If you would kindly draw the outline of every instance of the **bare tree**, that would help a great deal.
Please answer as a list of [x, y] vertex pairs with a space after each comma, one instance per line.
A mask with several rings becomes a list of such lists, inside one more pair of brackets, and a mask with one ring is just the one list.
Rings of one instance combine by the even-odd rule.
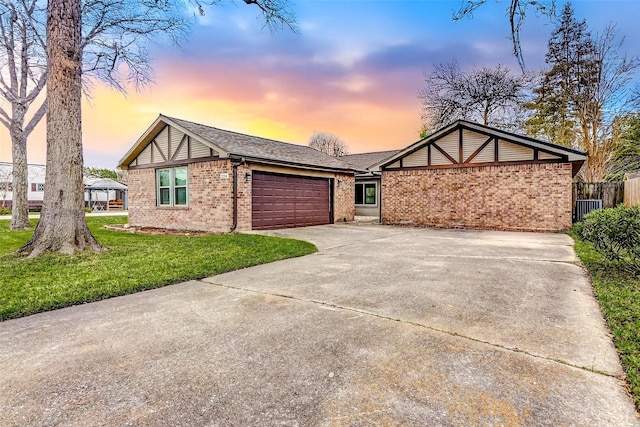
[[311, 137], [309, 141], [308, 146], [329, 155], [336, 157], [340, 157], [348, 154], [348, 148], [345, 142], [338, 137], [330, 133], [316, 131]]
[[[513, 53], [516, 57], [522, 70], [525, 70], [525, 65], [520, 40], [520, 30], [526, 16], [528, 8], [533, 8], [538, 14], [552, 16], [555, 14], [555, 0], [509, 0], [507, 10], [511, 31], [511, 38], [513, 45]], [[474, 11], [486, 3], [486, 0], [464, 0], [460, 8], [454, 13], [453, 18], [455, 22], [465, 17], [472, 17]]]
[[532, 80], [530, 74], [514, 75], [509, 68], [499, 65], [493, 68], [484, 67], [480, 69], [474, 69], [470, 72], [461, 71], [455, 60], [449, 63], [435, 65], [433, 73], [425, 77], [426, 85], [424, 89], [420, 91], [418, 96], [422, 103], [424, 128], [436, 129], [458, 119], [476, 121], [487, 125], [510, 130], [517, 130], [522, 122], [524, 113], [523, 102], [529, 95]]
[[[32, 257], [44, 252], [72, 253], [88, 248], [97, 251], [105, 250], [91, 234], [87, 226], [83, 208], [84, 200], [81, 114], [82, 74], [82, 60], [88, 45], [82, 39], [82, 5], [80, 0], [49, 0], [47, 11], [47, 23], [46, 40], [48, 64], [47, 96], [49, 112], [47, 116], [47, 157], [46, 182], [41, 216], [33, 236], [18, 252], [28, 254]], [[255, 4], [260, 8], [267, 23], [271, 27], [279, 21], [293, 28], [293, 22], [286, 6], [286, 0], [243, 0], [248, 4]], [[113, 60], [118, 60], [121, 47], [118, 41], [114, 42], [106, 35], [103, 42], [113, 47], [114, 55]], [[96, 2], [98, 17], [102, 17], [112, 2], [105, 0]], [[141, 4], [157, 4], [170, 9], [171, 1], [141, 0]], [[111, 68], [108, 63], [106, 67], [96, 66], [94, 70], [104, 70], [112, 76], [118, 69], [117, 65]], [[128, 23], [125, 28], [135, 33], [137, 27], [135, 23]], [[183, 3], [176, 0], [175, 4], [178, 8]], [[100, 58], [96, 58], [95, 64], [100, 64]]]
[[[11, 112], [0, 106], [0, 122], [7, 127], [11, 135], [14, 170], [13, 186], [14, 192], [11, 229], [29, 228], [27, 192], [27, 139], [46, 112], [46, 97], [39, 96], [43, 90], [48, 76], [44, 35], [46, 11], [41, 0], [0, 0], [0, 97], [10, 106]], [[148, 41], [168, 38], [176, 42], [184, 35], [188, 27], [188, 21], [180, 2], [124, 0], [85, 0], [82, 4], [83, 23], [81, 45], [85, 93], [89, 93], [91, 82], [96, 79], [107, 83], [121, 92], [125, 92], [129, 83], [137, 87], [151, 82], [150, 58], [145, 47]], [[33, 113], [27, 122], [29, 112]]]
[[[37, 99], [45, 85], [47, 76], [44, 34], [45, 11], [40, 0], [0, 0], [0, 94], [1, 98], [9, 104], [10, 111], [0, 104], [0, 121], [9, 131], [12, 144], [13, 172], [12, 220], [10, 229], [25, 229], [30, 227], [28, 215], [28, 180], [27, 157], [27, 139], [46, 112], [46, 100]], [[35, 110], [27, 121], [27, 114], [35, 102]]]
[[[96, 251], [103, 249], [88, 229], [83, 210], [84, 197], [82, 184], [83, 170], [82, 136], [81, 125], [82, 67], [81, 6], [80, 0], [49, 0], [47, 18], [47, 56], [49, 60], [47, 94], [49, 109], [46, 120], [47, 128], [47, 163], [43, 205], [40, 220], [32, 237], [18, 252], [27, 253], [32, 257], [46, 251], [50, 251], [71, 254], [88, 246]], [[58, 172], [62, 164], [64, 169], [63, 173]]]

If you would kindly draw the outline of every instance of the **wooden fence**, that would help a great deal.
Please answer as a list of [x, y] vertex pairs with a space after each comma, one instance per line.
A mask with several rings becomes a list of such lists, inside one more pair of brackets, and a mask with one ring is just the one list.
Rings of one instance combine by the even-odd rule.
[[640, 204], [640, 174], [630, 174], [627, 179], [624, 183], [624, 201], [627, 206], [631, 206], [636, 204]]
[[622, 182], [597, 182], [593, 183], [575, 182], [573, 184], [573, 206], [575, 209], [576, 200], [583, 199], [599, 199], [603, 201], [603, 208], [607, 208], [614, 207], [622, 203], [626, 199], [625, 190], [625, 184]]

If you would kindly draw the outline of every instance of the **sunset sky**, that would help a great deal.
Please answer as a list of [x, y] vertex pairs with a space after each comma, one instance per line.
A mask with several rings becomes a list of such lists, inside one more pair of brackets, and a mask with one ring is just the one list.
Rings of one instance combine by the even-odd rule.
[[[519, 70], [512, 53], [506, 9], [508, 2], [490, 0], [469, 19], [452, 23], [452, 13], [462, 1], [398, 0], [296, 0], [292, 4], [299, 27], [298, 34], [284, 29], [273, 34], [263, 27], [256, 8], [239, 3], [227, 3], [206, 9], [206, 15], [194, 23], [190, 37], [180, 46], [151, 46], [155, 72], [155, 84], [138, 93], [133, 89], [125, 96], [99, 84], [94, 85], [91, 101], [83, 100], [83, 138], [86, 165], [114, 169], [118, 161], [160, 113], [221, 128], [305, 145], [314, 130], [331, 132], [343, 139], [352, 153], [400, 148], [418, 139], [420, 124], [420, 105], [417, 95], [434, 64], [456, 59], [463, 69], [500, 63]], [[616, 22], [621, 34], [626, 36], [625, 51], [631, 55], [640, 55], [640, 38], [637, 31], [640, 9], [639, 1], [585, 0], [573, 2], [577, 17], [586, 19], [592, 33], [602, 31], [609, 22]], [[521, 34], [527, 68], [534, 69], [543, 67], [547, 41], [554, 26], [546, 17], [537, 17], [532, 10]], [[29, 163], [45, 163], [44, 121], [31, 137], [28, 147]], [[4, 129], [0, 136], [0, 161], [11, 161], [9, 138]]]

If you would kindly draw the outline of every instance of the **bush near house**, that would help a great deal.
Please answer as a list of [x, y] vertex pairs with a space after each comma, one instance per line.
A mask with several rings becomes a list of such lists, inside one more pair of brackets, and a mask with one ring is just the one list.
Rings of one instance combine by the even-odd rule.
[[632, 273], [640, 273], [640, 206], [628, 207], [624, 205], [620, 205], [614, 208], [593, 211], [585, 216], [585, 220], [577, 229], [581, 238], [592, 243], [596, 249], [610, 261], [619, 263], [620, 267]]
[[640, 410], [640, 276], [638, 272], [638, 250], [640, 222], [640, 211], [639, 207], [629, 208], [624, 206], [590, 213], [584, 223], [576, 226], [572, 235], [575, 241], [575, 250], [592, 278], [595, 293], [598, 299], [608, 326], [613, 336], [614, 342], [627, 377], [630, 392], [638, 409]]
[[9, 220], [0, 220], [0, 320], [20, 317], [40, 312], [99, 300], [213, 275], [228, 271], [311, 253], [317, 250], [313, 244], [296, 240], [249, 234], [197, 235], [143, 235], [104, 229], [104, 225], [126, 223], [127, 217], [88, 217], [87, 222], [94, 236], [110, 250], [102, 253], [86, 252], [73, 256], [54, 254], [47, 254], [31, 259], [15, 254], [16, 250], [29, 239], [34, 230], [9, 232]]

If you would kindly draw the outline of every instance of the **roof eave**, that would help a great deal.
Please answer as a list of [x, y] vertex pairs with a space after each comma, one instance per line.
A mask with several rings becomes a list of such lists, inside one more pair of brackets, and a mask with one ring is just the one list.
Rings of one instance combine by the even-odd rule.
[[344, 173], [355, 173], [357, 169], [349, 168], [341, 168], [328, 166], [314, 165], [307, 164], [274, 159], [269, 159], [257, 157], [247, 156], [239, 154], [229, 153], [229, 158], [238, 161], [244, 161], [254, 163], [282, 166], [294, 166], [300, 169]]

